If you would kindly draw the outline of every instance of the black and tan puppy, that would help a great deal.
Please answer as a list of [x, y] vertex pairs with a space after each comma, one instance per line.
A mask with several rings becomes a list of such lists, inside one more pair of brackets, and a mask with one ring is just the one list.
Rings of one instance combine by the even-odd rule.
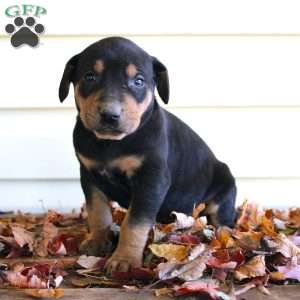
[[128, 212], [122, 225], [118, 245], [106, 266], [108, 271], [117, 270], [125, 271], [129, 268], [141, 265], [143, 252], [149, 231], [154, 222], [170, 222], [170, 212], [175, 211], [190, 214], [199, 201], [207, 204], [205, 213], [214, 224], [233, 226], [235, 215], [235, 200], [236, 192], [235, 181], [228, 167], [217, 159], [202, 139], [190, 128], [176, 117], [158, 105], [154, 95], [155, 86], [162, 100], [167, 103], [169, 99], [169, 86], [167, 68], [157, 59], [149, 55], [130, 40], [118, 37], [112, 37], [98, 41], [70, 59], [66, 65], [60, 85], [59, 94], [61, 102], [67, 97], [70, 83], [74, 84], [76, 106], [79, 112], [73, 135], [76, 154], [80, 163], [81, 183], [86, 198], [89, 224], [91, 235], [82, 247], [90, 254], [97, 254], [107, 246], [107, 231], [113, 221], [107, 201], [111, 199], [118, 202], [121, 206], [128, 208]]

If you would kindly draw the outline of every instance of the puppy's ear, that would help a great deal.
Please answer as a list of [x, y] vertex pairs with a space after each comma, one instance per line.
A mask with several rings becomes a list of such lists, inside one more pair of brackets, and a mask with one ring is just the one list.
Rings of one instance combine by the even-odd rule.
[[78, 55], [73, 56], [67, 63], [65, 67], [63, 75], [60, 83], [59, 90], [59, 96], [60, 102], [63, 102], [64, 100], [68, 95], [69, 91], [70, 83], [74, 81], [74, 74], [78, 60], [80, 56], [80, 54], [76, 54]]
[[167, 104], [169, 100], [169, 78], [167, 69], [157, 58], [153, 57], [152, 57], [154, 73], [155, 73], [155, 80], [157, 88], [158, 93], [161, 98], [165, 104]]

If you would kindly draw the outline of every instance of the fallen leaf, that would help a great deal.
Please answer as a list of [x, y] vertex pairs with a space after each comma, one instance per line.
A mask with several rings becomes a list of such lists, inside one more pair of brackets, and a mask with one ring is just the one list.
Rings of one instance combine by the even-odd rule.
[[265, 239], [265, 241], [270, 250], [276, 253], [281, 253], [284, 257], [288, 258], [297, 257], [300, 261], [300, 248], [298, 247], [290, 240], [283, 234], [279, 234], [279, 235], [273, 238], [267, 239]]
[[295, 279], [299, 281], [300, 281], [300, 265], [296, 264], [298, 265], [284, 266], [278, 266], [277, 268], [280, 273], [283, 274], [285, 280], [286, 279]]
[[86, 269], [91, 269], [95, 268], [101, 259], [100, 257], [91, 256], [83, 255], [79, 257], [77, 261], [77, 264]]
[[194, 280], [201, 278], [206, 267], [206, 263], [207, 263], [211, 255], [210, 251], [206, 250], [203, 254], [193, 260], [185, 262], [181, 262], [171, 261], [166, 263], [162, 263], [157, 266], [158, 272], [158, 277], [163, 280], [174, 278], [176, 277], [185, 280], [185, 281]]
[[32, 296], [36, 298], [53, 298], [57, 299], [62, 297], [64, 294], [64, 290], [62, 289], [26, 289], [25, 292], [25, 294]]
[[[51, 222], [47, 221], [47, 216], [43, 225], [42, 231], [39, 238], [35, 240], [34, 249], [36, 254], [41, 257], [46, 257], [48, 254], [48, 246], [51, 240], [53, 240], [58, 234], [58, 228], [54, 225]], [[51, 219], [55, 218], [51, 215], [50, 216], [50, 220]]]
[[185, 282], [180, 286], [175, 287], [174, 289], [177, 295], [197, 294], [198, 295], [207, 295], [213, 300], [217, 300], [221, 299], [226, 300], [230, 300], [230, 297], [224, 293], [220, 291], [218, 285], [217, 285], [213, 282], [206, 282], [198, 280], [198, 281]]
[[187, 215], [183, 213], [175, 212], [174, 211], [170, 214], [175, 215], [176, 219], [175, 222], [175, 226], [176, 230], [179, 229], [183, 229], [192, 227], [195, 221], [195, 219], [191, 216], [187, 216]]
[[260, 231], [264, 234], [268, 236], [275, 237], [279, 234], [276, 231], [274, 222], [270, 219], [265, 216], [262, 216], [260, 226], [259, 224]]
[[221, 246], [221, 248], [226, 248], [235, 247], [236, 245], [236, 244], [232, 237], [232, 231], [230, 228], [223, 226], [219, 228], [218, 228], [216, 233], [216, 237], [219, 242], [220, 242]]
[[236, 230], [234, 230], [232, 235], [236, 240], [236, 245], [246, 250], [255, 250], [259, 248], [261, 243], [261, 240], [263, 236], [263, 233], [251, 230], [244, 232]]
[[202, 211], [204, 211], [205, 207], [206, 207], [205, 203], [199, 203], [198, 206], [196, 206], [193, 210], [192, 217], [195, 219], [197, 219]]
[[247, 278], [251, 278], [260, 276], [264, 276], [266, 274], [265, 265], [265, 259], [263, 255], [257, 255], [244, 264], [240, 266], [235, 270], [234, 275], [235, 278], [240, 281]]
[[201, 241], [199, 237], [198, 236], [187, 233], [180, 234], [174, 233], [175, 234], [171, 234], [168, 238], [168, 242], [178, 243], [190, 245], [198, 245], [200, 242]]
[[282, 281], [286, 279], [285, 275], [281, 272], [278, 271], [274, 272], [270, 272], [270, 279], [277, 281]]
[[17, 243], [20, 247], [24, 247], [26, 244], [31, 252], [33, 252], [33, 242], [34, 244], [33, 234], [30, 232], [19, 226], [16, 225], [12, 225], [10, 226], [14, 237]]
[[180, 261], [187, 257], [188, 252], [189, 248], [187, 246], [171, 244], [151, 244], [148, 246], [154, 255], [166, 258], [168, 261], [173, 260]]
[[51, 266], [48, 264], [37, 264], [31, 267], [25, 267], [24, 269], [17, 272], [13, 271], [0, 271], [0, 276], [4, 281], [9, 283], [12, 286], [19, 288], [30, 288], [41, 289], [53, 287], [54, 288], [58, 287], [61, 283], [63, 279], [61, 271], [53, 266]]

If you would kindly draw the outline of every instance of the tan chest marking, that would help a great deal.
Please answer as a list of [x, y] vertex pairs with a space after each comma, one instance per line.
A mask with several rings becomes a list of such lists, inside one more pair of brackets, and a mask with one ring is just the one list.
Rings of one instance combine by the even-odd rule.
[[89, 169], [94, 169], [99, 167], [100, 165], [100, 163], [95, 160], [88, 158], [79, 153], [77, 153], [78, 158], [83, 165], [88, 169], [91, 170]]
[[118, 158], [109, 163], [109, 167], [112, 168], [116, 168], [120, 170], [121, 172], [125, 173], [128, 178], [132, 177], [136, 171], [136, 170], [140, 168], [143, 162], [144, 158], [143, 156], [129, 155], [130, 156], [126, 156]]

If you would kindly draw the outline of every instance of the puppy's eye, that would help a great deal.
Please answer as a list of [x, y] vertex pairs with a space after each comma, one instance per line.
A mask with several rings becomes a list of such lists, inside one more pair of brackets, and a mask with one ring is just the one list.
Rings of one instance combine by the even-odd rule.
[[90, 71], [91, 72], [87, 72], [84, 76], [85, 81], [90, 82], [96, 81], [96, 77], [95, 73], [94, 73]]
[[144, 86], [144, 78], [140, 76], [140, 77], [135, 78], [134, 80], [134, 84], [135, 86], [140, 88]]

